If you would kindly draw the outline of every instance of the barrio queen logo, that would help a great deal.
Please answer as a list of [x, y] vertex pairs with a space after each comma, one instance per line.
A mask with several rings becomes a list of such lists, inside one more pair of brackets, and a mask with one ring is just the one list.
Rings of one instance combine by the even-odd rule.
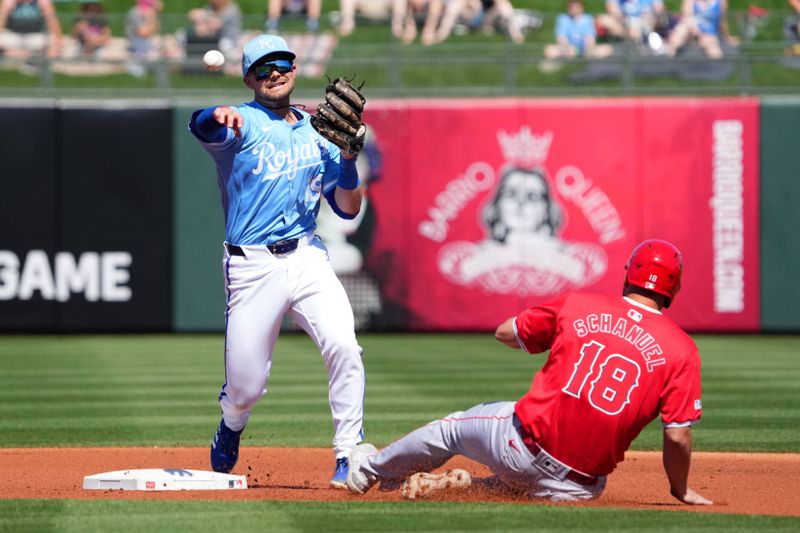
[[[602, 277], [607, 268], [607, 256], [601, 246], [624, 238], [625, 234], [619, 215], [607, 195], [575, 165], [560, 168], [552, 180], [545, 165], [554, 137], [553, 133], [534, 134], [528, 126], [523, 126], [517, 133], [500, 131], [496, 135], [506, 161], [498, 172], [487, 162], [473, 162], [463, 175], [449, 182], [437, 196], [425, 219], [417, 226], [421, 235], [442, 245], [437, 260], [439, 271], [452, 283], [470, 288], [479, 287], [492, 294], [549, 295], [590, 285]], [[479, 213], [487, 238], [478, 242], [448, 240], [449, 225], [479, 195], [489, 196]], [[571, 242], [562, 238], [570, 211], [577, 211], [587, 219], [598, 242]]]

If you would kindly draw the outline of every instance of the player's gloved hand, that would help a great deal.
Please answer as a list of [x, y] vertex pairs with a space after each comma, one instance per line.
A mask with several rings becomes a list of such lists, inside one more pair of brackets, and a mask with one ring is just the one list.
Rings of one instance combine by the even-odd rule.
[[354, 157], [363, 147], [366, 132], [366, 128], [362, 121], [362, 114], [366, 100], [360, 91], [361, 87], [356, 88], [351, 85], [350, 80], [343, 78], [336, 78], [326, 88], [325, 102], [318, 105], [316, 115], [312, 115], [310, 119], [312, 125], [319, 134], [339, 147], [346, 158]]

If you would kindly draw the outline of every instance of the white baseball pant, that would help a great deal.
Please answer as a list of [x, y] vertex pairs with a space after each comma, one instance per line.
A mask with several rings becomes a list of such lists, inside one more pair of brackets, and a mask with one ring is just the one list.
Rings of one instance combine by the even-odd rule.
[[[569, 469], [547, 454], [541, 452], [535, 457], [522, 442], [522, 438], [514, 424], [514, 402], [493, 402], [478, 405], [466, 411], [456, 412], [416, 430], [389, 445], [363, 463], [361, 469], [379, 480], [402, 480], [417, 472], [429, 472], [441, 466], [454, 455], [459, 454], [488, 466], [495, 476], [508, 487], [526, 493], [531, 497], [548, 499], [552, 501], [567, 501], [596, 498], [602, 493], [606, 483], [606, 476], [599, 478], [598, 483], [592, 486], [583, 485], [564, 477]], [[552, 464], [562, 466], [553, 473]]]
[[317, 345], [328, 371], [329, 399], [334, 428], [334, 451], [337, 457], [344, 457], [362, 438], [365, 373], [361, 357], [362, 349], [357, 343], [352, 309], [345, 291], [330, 265], [326, 248], [318, 236], [309, 234], [301, 238], [297, 250], [285, 255], [273, 255], [263, 246], [241, 246], [246, 256], [231, 255], [225, 250], [223, 264], [228, 298], [225, 349], [226, 381], [220, 393], [220, 403], [225, 424], [234, 431], [245, 428], [251, 409], [267, 391], [273, 352], [284, 316], [288, 312]]

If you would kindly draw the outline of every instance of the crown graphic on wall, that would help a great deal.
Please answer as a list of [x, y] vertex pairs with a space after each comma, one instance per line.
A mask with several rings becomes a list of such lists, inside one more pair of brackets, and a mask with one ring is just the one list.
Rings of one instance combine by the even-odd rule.
[[508, 162], [523, 168], [532, 168], [544, 162], [547, 158], [553, 138], [553, 133], [549, 131], [539, 135], [533, 134], [529, 126], [522, 126], [517, 134], [500, 130], [497, 134], [497, 137], [505, 158]]

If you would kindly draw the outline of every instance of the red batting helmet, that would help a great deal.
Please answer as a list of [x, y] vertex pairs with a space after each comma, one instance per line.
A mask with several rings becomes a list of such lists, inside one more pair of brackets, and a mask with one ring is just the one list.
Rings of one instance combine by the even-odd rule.
[[668, 308], [672, 300], [680, 290], [683, 265], [681, 252], [671, 243], [661, 240], [652, 239], [641, 242], [632, 252], [626, 265], [626, 281], [631, 285], [643, 288], [658, 293], [668, 298], [664, 306]]

